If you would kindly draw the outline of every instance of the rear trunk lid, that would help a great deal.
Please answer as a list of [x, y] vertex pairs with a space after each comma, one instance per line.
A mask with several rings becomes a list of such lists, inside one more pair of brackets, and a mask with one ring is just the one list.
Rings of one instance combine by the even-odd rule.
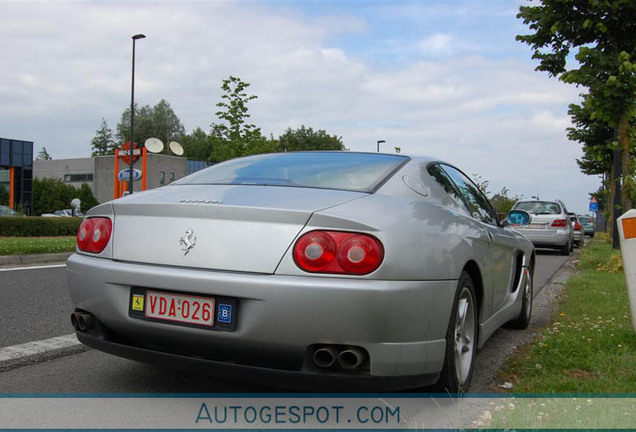
[[288, 248], [314, 212], [367, 195], [361, 192], [285, 187], [244, 185], [176, 185], [133, 195], [112, 202], [114, 214], [113, 233], [113, 260], [183, 267], [272, 274]]

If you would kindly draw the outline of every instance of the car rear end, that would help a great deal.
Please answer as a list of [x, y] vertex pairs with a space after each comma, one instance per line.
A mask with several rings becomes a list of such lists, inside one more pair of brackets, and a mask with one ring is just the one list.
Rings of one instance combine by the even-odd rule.
[[512, 209], [527, 211], [531, 216], [531, 220], [527, 225], [515, 227], [515, 230], [521, 233], [529, 239], [537, 247], [562, 249], [567, 248], [569, 249], [572, 241], [572, 228], [569, 217], [559, 202], [547, 201], [530, 200], [526, 201], [518, 201]]
[[[383, 263], [383, 236], [378, 227], [357, 224], [354, 219], [320, 218], [320, 211], [371, 197], [369, 190], [342, 190], [261, 184], [262, 180], [252, 176], [249, 184], [213, 184], [194, 181], [133, 195], [93, 208], [78, 232], [78, 251], [67, 262], [68, 283], [74, 311], [72, 320], [82, 343], [120, 356], [194, 370], [248, 376], [255, 380], [269, 372], [294, 378], [366, 389], [389, 389], [430, 384], [436, 380], [445, 354], [445, 326], [431, 326], [431, 322], [448, 322], [456, 281], [399, 280], [377, 277]], [[378, 182], [385, 182], [407, 158], [387, 163], [389, 170], [380, 173]], [[350, 177], [350, 181], [359, 182], [363, 172]], [[421, 305], [428, 305], [430, 312], [422, 315]], [[328, 260], [322, 265], [311, 267], [320, 259]], [[327, 176], [323, 182], [333, 183], [335, 178]], [[316, 258], [303, 263], [303, 256]]]
[[578, 217], [583, 229], [584, 235], [587, 235], [591, 237], [594, 237], [595, 229], [594, 224], [594, 220], [592, 217], [583, 215], [579, 215]]
[[569, 213], [571, 223], [573, 231], [573, 240], [575, 246], [579, 246], [583, 243], [584, 239], [584, 235], [582, 226], [576, 214], [572, 213]]

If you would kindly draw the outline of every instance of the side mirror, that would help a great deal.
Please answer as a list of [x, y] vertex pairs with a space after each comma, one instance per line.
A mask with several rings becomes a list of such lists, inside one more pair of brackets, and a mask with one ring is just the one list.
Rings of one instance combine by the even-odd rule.
[[529, 224], [531, 218], [529, 213], [525, 211], [519, 210], [511, 210], [508, 214], [505, 222], [507, 222], [505, 226], [521, 226]]

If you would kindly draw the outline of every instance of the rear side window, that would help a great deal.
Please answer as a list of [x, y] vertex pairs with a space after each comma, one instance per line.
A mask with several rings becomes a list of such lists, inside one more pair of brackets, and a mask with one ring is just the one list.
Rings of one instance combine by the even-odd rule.
[[442, 169], [446, 172], [456, 186], [459, 193], [465, 201], [472, 216], [476, 219], [480, 220], [485, 223], [493, 225], [497, 225], [497, 218], [496, 213], [490, 204], [488, 200], [474, 183], [460, 171], [453, 167], [448, 165], [441, 165]]
[[523, 210], [536, 215], [545, 214], [545, 215], [554, 214], [554, 215], [563, 213], [559, 204], [555, 202], [537, 201], [526, 201], [524, 202], [519, 202], [515, 204], [514, 208], [518, 210]]
[[290, 152], [254, 156], [230, 160], [197, 172], [174, 183], [175, 185], [198, 184], [289, 186], [296, 187], [321, 188], [369, 192], [373, 192], [410, 159], [406, 156], [368, 153], [328, 152]]

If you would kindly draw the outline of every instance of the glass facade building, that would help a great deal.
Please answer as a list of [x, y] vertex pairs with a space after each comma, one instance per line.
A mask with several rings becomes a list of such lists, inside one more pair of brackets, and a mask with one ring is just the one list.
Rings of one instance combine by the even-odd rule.
[[0, 205], [6, 205], [17, 210], [21, 210], [27, 214], [31, 214], [33, 196], [32, 192], [33, 182], [33, 142], [11, 139], [0, 138]]

